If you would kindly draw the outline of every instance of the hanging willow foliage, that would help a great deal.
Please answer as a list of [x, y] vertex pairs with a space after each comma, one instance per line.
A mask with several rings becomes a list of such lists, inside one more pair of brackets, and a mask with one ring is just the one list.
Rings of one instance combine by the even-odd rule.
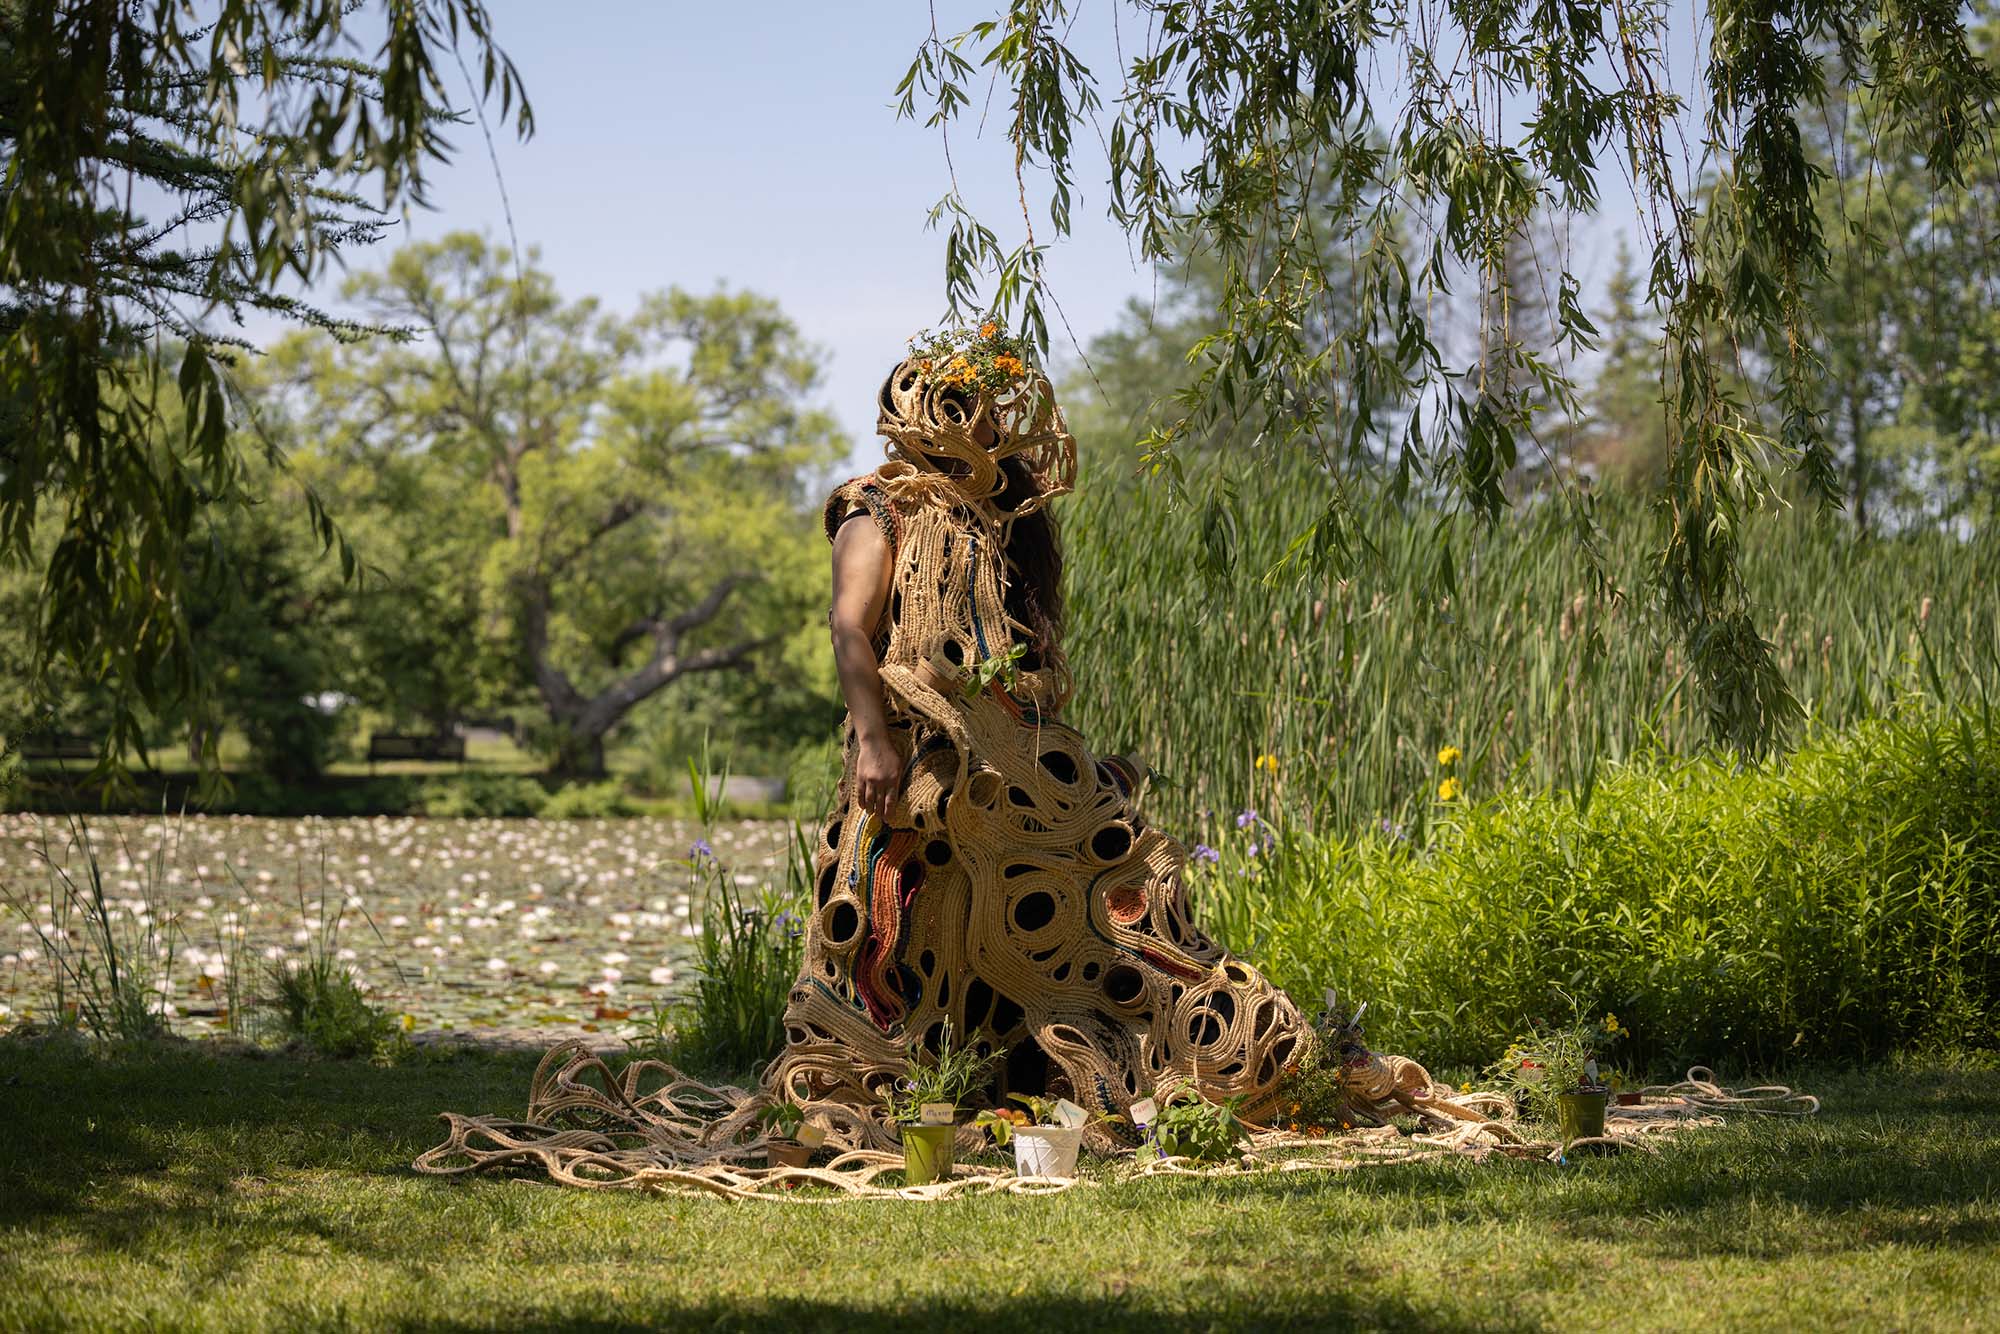
[[[257, 501], [244, 489], [248, 459], [226, 369], [247, 312], [315, 325], [344, 338], [380, 331], [337, 318], [297, 297], [349, 246], [371, 242], [404, 203], [423, 203], [426, 165], [446, 155], [440, 126], [452, 120], [438, 63], [467, 35], [476, 49], [483, 86], [528, 134], [532, 117], [480, 0], [382, 0], [379, 45], [361, 59], [362, 6], [351, 0], [223, 0], [197, 9], [178, 0], [0, 0], [0, 473], [0, 561], [41, 572], [35, 657], [119, 692], [99, 772], [122, 776], [122, 752], [140, 743], [138, 710], [185, 706], [199, 733], [207, 719], [186, 616], [187, 567], [202, 558], [210, 506]], [[309, 487], [307, 521], [352, 577], [355, 556]]]
[[[1956, 188], [1975, 162], [1989, 166], [1996, 72], [1974, 53], [1957, 0], [1715, 0], [1678, 13], [1707, 51], [1696, 88], [1677, 88], [1669, 60], [1669, 9], [1653, 0], [1111, 0], [1122, 74], [1111, 92], [1068, 46], [1077, 0], [1016, 0], [950, 38], [931, 26], [898, 90], [900, 111], [948, 134], [981, 65], [996, 74], [1015, 156], [1022, 236], [1010, 249], [951, 186], [931, 214], [946, 229], [945, 292], [954, 315], [987, 301], [1047, 350], [1045, 249], [1070, 229], [1078, 141], [1104, 145], [1113, 216], [1149, 262], [1204, 252], [1225, 274], [1213, 330], [1189, 351], [1195, 375], [1140, 446], [1143, 464], [1181, 491], [1177, 443], [1231, 432], [1251, 450], [1302, 448], [1333, 472], [1364, 463], [1391, 468], [1394, 498], [1419, 488], [1495, 518], [1509, 506], [1502, 482], [1527, 450], [1548, 454], [1529, 409], [1536, 396], [1573, 420], [1578, 399], [1567, 358], [1594, 345], [1568, 255], [1551, 274], [1554, 348], [1531, 349], [1509, 336], [1505, 249], [1538, 213], [1562, 222], [1596, 212], [1602, 171], [1628, 175], [1651, 252], [1648, 295], [1664, 313], [1663, 393], [1672, 446], [1656, 592], [1684, 640], [1717, 739], [1760, 750], [1799, 714], [1738, 574], [1741, 527], [1792, 471], [1823, 503], [1838, 504], [1835, 471], [1816, 410], [1819, 362], [1805, 289], [1827, 270], [1827, 243], [1799, 123], [1824, 111], [1829, 64], [1871, 86], [1877, 133], [1918, 144], [1937, 189]], [[1457, 281], [1481, 283], [1479, 358], [1456, 366], [1440, 348], [1435, 301]], [[1342, 566], [1353, 558], [1345, 490], [1292, 539], [1287, 556]], [[1576, 540], [1592, 551], [1601, 540], [1587, 496], [1557, 476]], [[1222, 564], [1242, 523], [1226, 490], [1204, 501]], [[1036, 238], [1031, 168], [1054, 234]], [[1449, 548], [1439, 542], [1437, 580], [1452, 584]], [[1742, 385], [1769, 379], [1770, 401], [1752, 402]], [[1746, 348], [1773, 349], [1753, 377]]]

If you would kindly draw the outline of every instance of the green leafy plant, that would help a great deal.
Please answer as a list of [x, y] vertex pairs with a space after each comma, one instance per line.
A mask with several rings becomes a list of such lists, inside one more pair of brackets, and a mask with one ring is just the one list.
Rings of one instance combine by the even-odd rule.
[[975, 1089], [993, 1065], [1005, 1056], [1006, 1048], [983, 1050], [984, 1042], [965, 1048], [954, 1048], [953, 1027], [948, 1020], [943, 1023], [938, 1049], [933, 1053], [918, 1040], [908, 1044], [906, 1072], [881, 1094], [892, 1120], [907, 1124], [918, 1122], [923, 1105], [943, 1103], [956, 1107]]
[[696, 947], [697, 980], [691, 1000], [669, 1007], [655, 1003], [649, 1045], [662, 1049], [678, 1064], [706, 1072], [739, 1073], [768, 1059], [784, 1042], [784, 1013], [803, 953], [804, 926], [814, 875], [813, 837], [794, 819], [784, 886], [766, 884], [750, 896], [716, 854], [707, 837], [717, 816], [728, 766], [711, 775], [706, 744], [699, 760], [688, 761], [692, 798], [703, 833], [680, 862], [689, 878], [690, 898], [698, 904]]
[[322, 1055], [334, 1058], [372, 1057], [407, 1042], [396, 1020], [372, 1004], [351, 967], [340, 956], [340, 944], [347, 903], [343, 894], [329, 888], [323, 873], [315, 911], [309, 911], [302, 885], [299, 891], [299, 913], [309, 933], [304, 957], [275, 960], [266, 969], [272, 993], [266, 1004], [277, 1013], [284, 1033]]
[[55, 1026], [80, 1024], [103, 1042], [144, 1042], [166, 1035], [172, 1013], [170, 971], [179, 926], [167, 902], [165, 868], [168, 840], [163, 836], [148, 854], [135, 857], [129, 845], [121, 844], [122, 857], [138, 874], [136, 897], [122, 898], [109, 884], [96, 836], [83, 818], [70, 816], [65, 846], [54, 852], [46, 833], [32, 851], [43, 866], [43, 895], [38, 903], [2, 885], [0, 889], [54, 965], [50, 1017]]
[[[1009, 1099], [1022, 1104], [1026, 1109], [1025, 1113], [1003, 1108], [983, 1110], [974, 1117], [974, 1125], [989, 1130], [997, 1146], [1006, 1146], [1015, 1129], [1036, 1126], [1057, 1126], [1061, 1124], [1056, 1118], [1057, 1105], [1062, 1099], [1022, 1093], [1009, 1093]], [[1084, 1125], [1122, 1119], [1107, 1113], [1088, 1113]]]
[[965, 699], [974, 698], [996, 680], [1000, 680], [1004, 688], [1013, 689], [1018, 683], [1019, 663], [1026, 650], [1026, 643], [1014, 643], [1005, 652], [989, 656], [970, 666], [960, 688]]
[[1596, 1019], [1585, 1018], [1574, 998], [1559, 991], [1571, 1008], [1570, 1018], [1558, 1025], [1536, 1024], [1526, 1036], [1516, 1039], [1486, 1073], [1498, 1088], [1516, 1098], [1536, 1120], [1553, 1121], [1557, 1114], [1557, 1097], [1563, 1093], [1607, 1091], [1623, 1078], [1599, 1060], [1627, 1031], [1610, 1012]]
[[626, 793], [623, 783], [615, 778], [592, 784], [568, 783], [549, 796], [540, 809], [540, 819], [614, 819], [631, 817], [637, 813], [638, 807]]
[[758, 1114], [758, 1120], [775, 1136], [787, 1139], [795, 1138], [799, 1127], [804, 1123], [804, 1110], [787, 1100], [765, 1106]]
[[1222, 1162], [1234, 1155], [1244, 1132], [1237, 1113], [1241, 1103], [1240, 1094], [1217, 1103], [1206, 1100], [1189, 1085], [1179, 1085], [1165, 1097], [1156, 1096], [1158, 1110], [1148, 1132], [1164, 1156], [1188, 1158], [1197, 1162]]

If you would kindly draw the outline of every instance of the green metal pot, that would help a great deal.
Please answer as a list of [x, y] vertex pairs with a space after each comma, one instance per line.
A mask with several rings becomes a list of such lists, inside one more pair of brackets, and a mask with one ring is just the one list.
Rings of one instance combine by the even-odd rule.
[[951, 1176], [954, 1164], [953, 1151], [956, 1128], [951, 1125], [902, 1125], [901, 1130], [905, 1159], [905, 1185], [929, 1184]]
[[1591, 1091], [1564, 1092], [1557, 1095], [1558, 1117], [1563, 1143], [1567, 1145], [1575, 1140], [1603, 1136], [1609, 1091]]

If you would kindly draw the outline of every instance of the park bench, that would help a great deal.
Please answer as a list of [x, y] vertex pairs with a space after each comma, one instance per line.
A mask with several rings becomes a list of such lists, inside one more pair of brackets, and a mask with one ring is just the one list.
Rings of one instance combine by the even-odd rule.
[[95, 759], [99, 752], [99, 740], [87, 734], [75, 733], [54, 733], [31, 737], [22, 746], [23, 757], [29, 759]]
[[464, 737], [452, 733], [426, 734], [373, 733], [370, 737], [367, 759], [372, 774], [377, 761], [407, 760], [464, 762], [467, 755]]

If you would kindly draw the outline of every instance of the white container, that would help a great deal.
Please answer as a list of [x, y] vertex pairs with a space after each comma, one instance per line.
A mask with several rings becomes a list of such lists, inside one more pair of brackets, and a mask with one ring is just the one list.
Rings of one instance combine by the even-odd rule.
[[1018, 1177], [1073, 1178], [1083, 1131], [1081, 1127], [1031, 1126], [1014, 1128], [1013, 1133]]

